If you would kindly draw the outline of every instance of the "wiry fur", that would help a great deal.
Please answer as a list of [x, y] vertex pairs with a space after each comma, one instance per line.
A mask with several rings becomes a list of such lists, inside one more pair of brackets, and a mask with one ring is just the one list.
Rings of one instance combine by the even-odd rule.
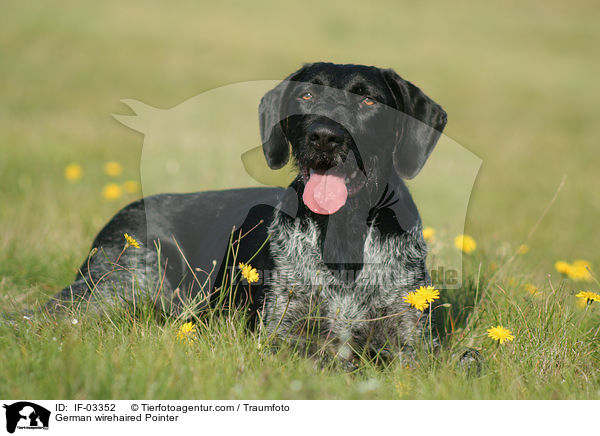
[[[65, 288], [48, 303], [48, 308], [53, 309], [66, 303], [78, 305], [82, 304], [93, 309], [98, 309], [102, 304], [116, 305], [128, 302], [141, 301], [146, 298], [151, 299], [157, 295], [157, 290], [161, 282], [161, 278], [157, 266], [159, 262], [157, 252], [150, 249], [144, 249], [134, 255], [122, 256], [117, 266], [112, 265], [120, 253], [113, 250], [107, 252], [95, 254], [96, 259], [90, 260], [90, 267], [82, 266], [79, 276], [71, 285]], [[171, 288], [168, 282], [162, 285], [167, 289]]]
[[277, 273], [267, 281], [269, 292], [266, 297], [264, 314], [266, 329], [269, 335], [292, 341], [312, 354], [322, 350], [331, 351], [340, 358], [348, 360], [365, 350], [384, 355], [396, 355], [404, 349], [409, 351], [423, 333], [423, 328], [427, 315], [404, 302], [403, 297], [420, 286], [430, 284], [430, 278], [425, 265], [427, 250], [423, 237], [420, 223], [410, 230], [399, 235], [381, 235], [373, 224], [369, 227], [364, 246], [364, 264], [353, 281], [345, 281], [336, 276], [321, 259], [320, 230], [312, 220], [292, 219], [278, 212], [269, 230], [271, 237], [270, 251]]
[[[169, 297], [174, 289], [165, 273], [165, 260], [157, 246], [147, 244], [145, 207], [158, 197], [151, 197], [133, 203], [118, 213], [104, 228], [98, 235], [87, 258], [80, 267], [75, 281], [65, 288], [47, 303], [46, 307], [52, 311], [67, 304], [89, 308], [96, 310], [105, 305], [115, 305], [156, 298], [159, 287]], [[125, 248], [126, 243], [123, 234], [128, 232], [142, 246], [138, 248], [132, 247]], [[135, 222], [136, 226], [129, 226], [130, 222]]]

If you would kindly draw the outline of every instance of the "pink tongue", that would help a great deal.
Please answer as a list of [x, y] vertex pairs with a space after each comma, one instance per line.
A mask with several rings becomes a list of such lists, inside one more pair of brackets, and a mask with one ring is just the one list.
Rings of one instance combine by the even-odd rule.
[[345, 204], [348, 194], [346, 186], [343, 178], [339, 176], [322, 172], [314, 172], [310, 177], [304, 188], [303, 201], [308, 208], [315, 213], [325, 215], [330, 215], [336, 212]]

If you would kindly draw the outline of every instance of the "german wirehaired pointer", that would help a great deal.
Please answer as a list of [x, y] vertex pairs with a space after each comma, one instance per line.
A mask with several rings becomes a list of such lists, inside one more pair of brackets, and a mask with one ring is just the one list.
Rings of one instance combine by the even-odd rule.
[[[267, 336], [288, 341], [311, 353], [321, 352], [347, 362], [364, 353], [396, 357], [426, 335], [425, 315], [403, 301], [405, 294], [431, 282], [426, 266], [427, 251], [418, 211], [402, 179], [416, 177], [432, 151], [447, 121], [444, 110], [415, 86], [392, 71], [369, 66], [314, 63], [303, 66], [264, 96], [258, 109], [265, 162], [274, 170], [283, 167], [291, 158], [299, 174], [288, 188], [255, 188], [185, 194], [162, 194], [139, 200], [120, 210], [96, 237], [91, 255], [82, 265], [76, 281], [61, 291], [47, 306], [51, 309], [83, 301], [92, 308], [104, 302], [129, 302], [149, 297], [164, 312], [179, 313], [191, 304], [199, 314], [220, 299], [236, 271], [237, 262], [248, 262], [259, 271], [260, 282], [238, 286], [235, 301], [248, 309]], [[125, 232], [142, 242], [140, 248], [129, 248], [122, 254]]]

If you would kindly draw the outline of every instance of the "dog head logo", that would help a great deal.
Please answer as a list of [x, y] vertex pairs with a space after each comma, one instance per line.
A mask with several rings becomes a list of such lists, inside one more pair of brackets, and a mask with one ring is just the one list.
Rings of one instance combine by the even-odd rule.
[[48, 429], [51, 412], [43, 407], [31, 402], [18, 402], [10, 405], [4, 405], [6, 417], [6, 428], [9, 433], [14, 433], [16, 429]]

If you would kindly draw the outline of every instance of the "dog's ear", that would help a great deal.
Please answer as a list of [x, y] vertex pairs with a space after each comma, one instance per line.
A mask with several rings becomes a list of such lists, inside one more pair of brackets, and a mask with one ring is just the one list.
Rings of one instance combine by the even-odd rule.
[[288, 162], [290, 153], [288, 141], [282, 126], [284, 116], [282, 108], [283, 98], [288, 87], [289, 81], [295, 81], [306, 67], [304, 67], [287, 77], [274, 88], [266, 93], [261, 100], [259, 107], [259, 126], [263, 150], [267, 163], [271, 169], [280, 169]]
[[442, 107], [429, 98], [417, 87], [402, 78], [392, 70], [384, 70], [383, 75], [396, 101], [397, 109], [403, 113], [399, 115], [400, 120], [396, 130], [396, 141], [393, 156], [394, 167], [400, 176], [407, 179], [412, 179], [419, 173], [437, 142], [447, 122], [447, 116]]

